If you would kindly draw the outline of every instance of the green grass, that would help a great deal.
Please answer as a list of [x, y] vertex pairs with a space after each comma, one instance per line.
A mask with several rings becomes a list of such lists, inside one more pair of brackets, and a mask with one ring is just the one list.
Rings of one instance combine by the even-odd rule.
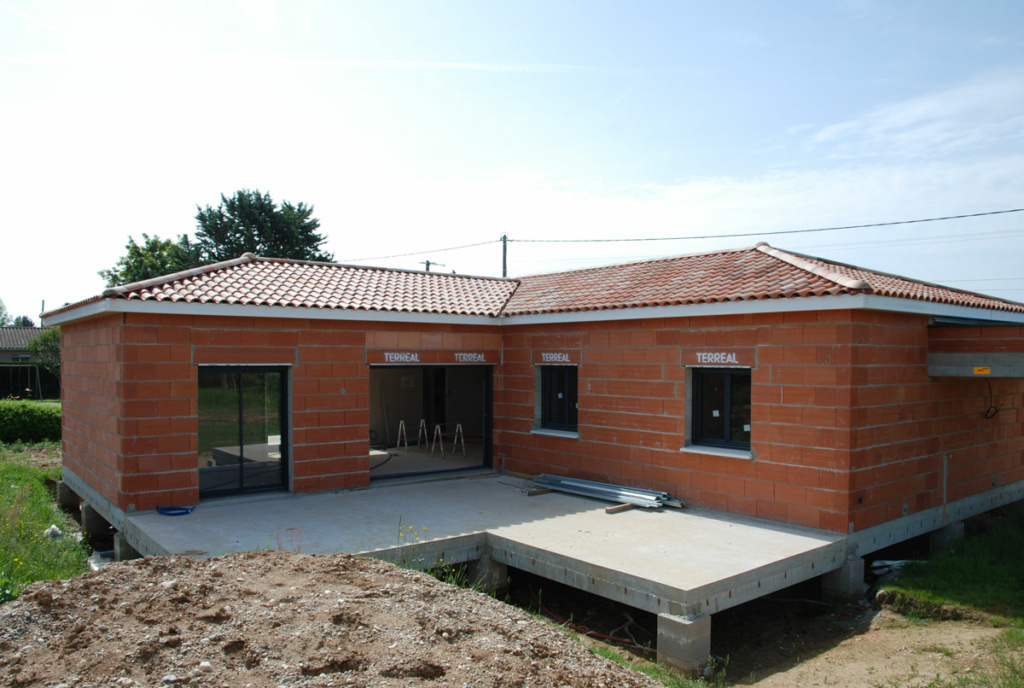
[[667, 666], [650, 662], [635, 662], [612, 648], [604, 646], [597, 646], [591, 649], [597, 655], [638, 672], [664, 684], [668, 688], [704, 688], [725, 686], [724, 670], [717, 670], [713, 672], [709, 680], [688, 678], [672, 668]]
[[76, 527], [73, 521], [55, 505], [51, 492], [46, 483], [60, 478], [60, 468], [43, 469], [32, 467], [22, 454], [28, 447], [21, 445], [0, 446], [0, 601], [7, 601], [15, 597], [29, 584], [38, 580], [55, 580], [71, 577], [87, 570], [87, 546], [68, 535], [58, 538], [49, 538], [43, 532], [54, 523], [65, 533], [73, 533]]
[[1024, 518], [1024, 504], [1017, 504], [1003, 510], [986, 533], [961, 540], [954, 549], [939, 553], [927, 562], [908, 564], [902, 571], [899, 579], [883, 587], [916, 602], [918, 615], [927, 617], [930, 609], [943, 605], [976, 609], [997, 616], [1009, 626], [1024, 627]]
[[954, 549], [937, 554], [930, 561], [911, 564], [904, 568], [898, 580], [882, 588], [898, 594], [897, 611], [923, 618], [947, 618], [950, 607], [972, 609], [990, 614], [992, 623], [1005, 629], [995, 641], [992, 648], [992, 662], [978, 670], [948, 678], [939, 678], [929, 684], [929, 688], [1024, 688], [1024, 504], [1018, 503], [1002, 510], [987, 532], [961, 541]]

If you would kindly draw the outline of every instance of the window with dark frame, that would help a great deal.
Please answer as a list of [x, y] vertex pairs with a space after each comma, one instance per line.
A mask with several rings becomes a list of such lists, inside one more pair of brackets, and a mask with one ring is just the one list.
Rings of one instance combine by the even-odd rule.
[[693, 397], [692, 418], [693, 444], [745, 450], [750, 450], [751, 406], [751, 374], [749, 369], [708, 369], [694, 368], [692, 381]]
[[287, 484], [288, 447], [287, 438], [287, 369], [282, 367], [240, 366], [201, 366], [198, 375], [198, 456], [200, 497], [286, 488]]
[[577, 428], [577, 401], [578, 371], [576, 366], [540, 366], [541, 382], [541, 413], [540, 424], [542, 428], [575, 432]]

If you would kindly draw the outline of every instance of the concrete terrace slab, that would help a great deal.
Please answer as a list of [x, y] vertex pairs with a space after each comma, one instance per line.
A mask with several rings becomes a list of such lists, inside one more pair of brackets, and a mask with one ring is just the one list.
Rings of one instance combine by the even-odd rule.
[[380, 485], [364, 490], [306, 495], [280, 494], [210, 500], [185, 517], [170, 517], [151, 512], [127, 516], [124, 535], [141, 553], [203, 556], [278, 546], [308, 553], [361, 553], [420, 566], [476, 560], [482, 556], [656, 613], [689, 614], [719, 611], [841, 567], [845, 560], [845, 536], [700, 509], [635, 510], [606, 515], [608, 503], [559, 493], [526, 496], [523, 480], [492, 474], [482, 477]]

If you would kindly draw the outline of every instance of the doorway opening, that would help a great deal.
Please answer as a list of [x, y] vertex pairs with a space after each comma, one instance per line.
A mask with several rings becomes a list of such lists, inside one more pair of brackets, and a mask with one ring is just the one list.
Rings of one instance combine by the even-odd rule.
[[492, 437], [493, 371], [491, 366], [439, 366], [372, 366], [370, 372], [370, 475], [371, 479], [455, 471], [492, 466]]

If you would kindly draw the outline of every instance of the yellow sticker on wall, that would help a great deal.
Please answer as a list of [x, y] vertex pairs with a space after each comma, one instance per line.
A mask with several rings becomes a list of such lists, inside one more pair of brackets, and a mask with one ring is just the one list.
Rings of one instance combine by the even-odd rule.
[[975, 366], [973, 369], [975, 375], [990, 375], [991, 372], [990, 367]]

